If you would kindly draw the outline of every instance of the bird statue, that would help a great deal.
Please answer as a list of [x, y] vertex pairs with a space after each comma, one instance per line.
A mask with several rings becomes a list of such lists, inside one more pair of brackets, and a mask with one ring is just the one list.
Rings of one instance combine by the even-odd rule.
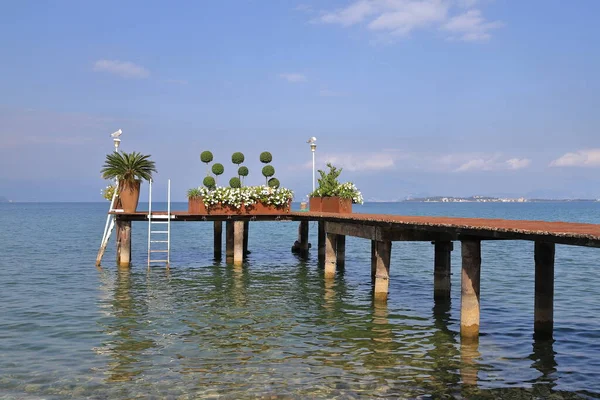
[[306, 142], [308, 143], [312, 143], [316, 142], [317, 138], [316, 140], [316, 137], [312, 137]]
[[111, 134], [111, 137], [116, 138], [120, 137], [122, 133], [122, 130], [120, 129], [115, 132]]

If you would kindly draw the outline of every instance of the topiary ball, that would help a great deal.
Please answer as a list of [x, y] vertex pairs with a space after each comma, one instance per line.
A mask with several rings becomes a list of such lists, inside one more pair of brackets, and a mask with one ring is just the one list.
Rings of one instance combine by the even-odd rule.
[[217, 163], [212, 166], [212, 171], [216, 176], [223, 174], [224, 170], [224, 166], [222, 164], [218, 163]]
[[232, 161], [233, 163], [238, 165], [244, 162], [245, 158], [245, 156], [240, 152], [234, 152], [232, 156]]
[[208, 163], [212, 162], [213, 158], [213, 156], [212, 152], [208, 151], [203, 151], [200, 155], [201, 162]]
[[262, 171], [263, 177], [264, 175], [267, 179], [275, 174], [275, 170], [273, 166], [269, 165], [263, 167]]
[[214, 178], [210, 176], [208, 176], [204, 178], [203, 182], [204, 186], [208, 188], [209, 189], [213, 189], [216, 187], [216, 183]]
[[269, 152], [265, 151], [260, 154], [260, 161], [263, 163], [267, 164], [271, 162], [272, 160], [272, 154]]
[[241, 183], [239, 178], [238, 177], [234, 177], [230, 179], [229, 184], [231, 188], [239, 188], [241, 187]]
[[248, 176], [249, 172], [248, 168], [244, 166], [240, 167], [239, 167], [238, 171], [238, 175], [245, 177]]
[[276, 189], [280, 187], [280, 183], [278, 179], [276, 178], [272, 178], [268, 180], [268, 186]]

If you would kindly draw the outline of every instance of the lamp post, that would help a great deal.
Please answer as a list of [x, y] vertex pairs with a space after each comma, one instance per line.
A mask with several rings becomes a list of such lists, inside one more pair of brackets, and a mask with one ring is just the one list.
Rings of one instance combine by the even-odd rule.
[[115, 132], [111, 134], [111, 136], [113, 139], [115, 150], [115, 152], [117, 152], [121, 141], [120, 137], [122, 133], [122, 130], [120, 129]]
[[312, 154], [312, 190], [314, 193], [315, 189], [315, 181], [316, 177], [315, 172], [315, 153], [317, 145], [316, 144], [316, 137], [311, 137], [307, 142], [310, 146]]

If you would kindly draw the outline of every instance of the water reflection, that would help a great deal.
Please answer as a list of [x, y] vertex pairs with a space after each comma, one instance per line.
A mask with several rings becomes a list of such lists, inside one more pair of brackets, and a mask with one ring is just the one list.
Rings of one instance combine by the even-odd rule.
[[140, 333], [140, 327], [144, 325], [141, 313], [143, 309], [136, 300], [132, 291], [133, 279], [131, 271], [127, 268], [117, 270], [113, 289], [114, 293], [108, 313], [109, 317], [103, 329], [110, 339], [104, 342], [98, 352], [113, 358], [108, 364], [108, 374], [107, 381], [128, 381], [143, 373], [143, 365], [140, 361], [142, 352], [155, 346], [154, 341], [147, 338]]
[[553, 347], [554, 343], [554, 339], [538, 340], [534, 339], [533, 346], [533, 352], [529, 357], [533, 362], [532, 367], [538, 370], [541, 374], [535, 382], [534, 384], [534, 388], [543, 389], [553, 389], [556, 385], [556, 371], [557, 363], [555, 357], [556, 354]]

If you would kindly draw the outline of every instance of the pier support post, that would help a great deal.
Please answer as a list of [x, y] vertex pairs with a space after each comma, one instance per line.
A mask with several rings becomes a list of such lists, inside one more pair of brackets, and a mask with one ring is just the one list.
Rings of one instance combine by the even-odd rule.
[[337, 243], [338, 235], [330, 233], [327, 233], [326, 236], [325, 271], [325, 278], [333, 278], [336, 272], [337, 252]]
[[248, 249], [248, 245], [249, 225], [249, 221], [244, 221], [244, 225], [243, 244], [243, 253], [245, 259], [249, 253]]
[[236, 221], [232, 224], [234, 224], [234, 246], [233, 265], [239, 266], [243, 264], [244, 250], [244, 221]]
[[221, 260], [222, 256], [222, 221], [214, 221], [214, 256], [215, 260]]
[[448, 241], [434, 241], [434, 247], [434, 302], [449, 302], [451, 295], [451, 253], [453, 249], [453, 243]]
[[535, 289], [534, 312], [534, 338], [539, 339], [548, 339], [553, 337], [553, 308], [554, 286], [554, 275], [555, 243], [535, 242], [534, 252], [535, 262]]
[[127, 221], [117, 218], [116, 224], [117, 226], [117, 267], [130, 267], [131, 261], [131, 221]]
[[326, 243], [325, 222], [323, 221], [318, 221], [318, 260], [319, 264], [323, 264], [325, 259], [326, 247]]
[[226, 262], [229, 263], [233, 261], [234, 253], [234, 228], [233, 221], [226, 221]]
[[337, 268], [343, 269], [345, 266], [345, 252], [346, 236], [344, 235], [338, 235], [337, 242]]
[[376, 255], [377, 247], [377, 241], [372, 239], [371, 244], [371, 279], [373, 284], [375, 283], [375, 279], [377, 267], [377, 259]]
[[391, 249], [392, 241], [374, 241], [374, 263], [375, 271], [374, 294], [374, 301], [387, 301], [389, 289], [389, 273], [391, 257]]
[[308, 253], [309, 251], [310, 245], [308, 241], [309, 233], [309, 221], [300, 221], [298, 228], [298, 238], [292, 247], [292, 253], [298, 253], [304, 258], [308, 257]]
[[480, 280], [481, 258], [481, 240], [470, 239], [461, 241], [462, 263], [461, 286], [461, 327], [460, 331], [462, 340], [478, 341], [479, 337], [480, 311]]

